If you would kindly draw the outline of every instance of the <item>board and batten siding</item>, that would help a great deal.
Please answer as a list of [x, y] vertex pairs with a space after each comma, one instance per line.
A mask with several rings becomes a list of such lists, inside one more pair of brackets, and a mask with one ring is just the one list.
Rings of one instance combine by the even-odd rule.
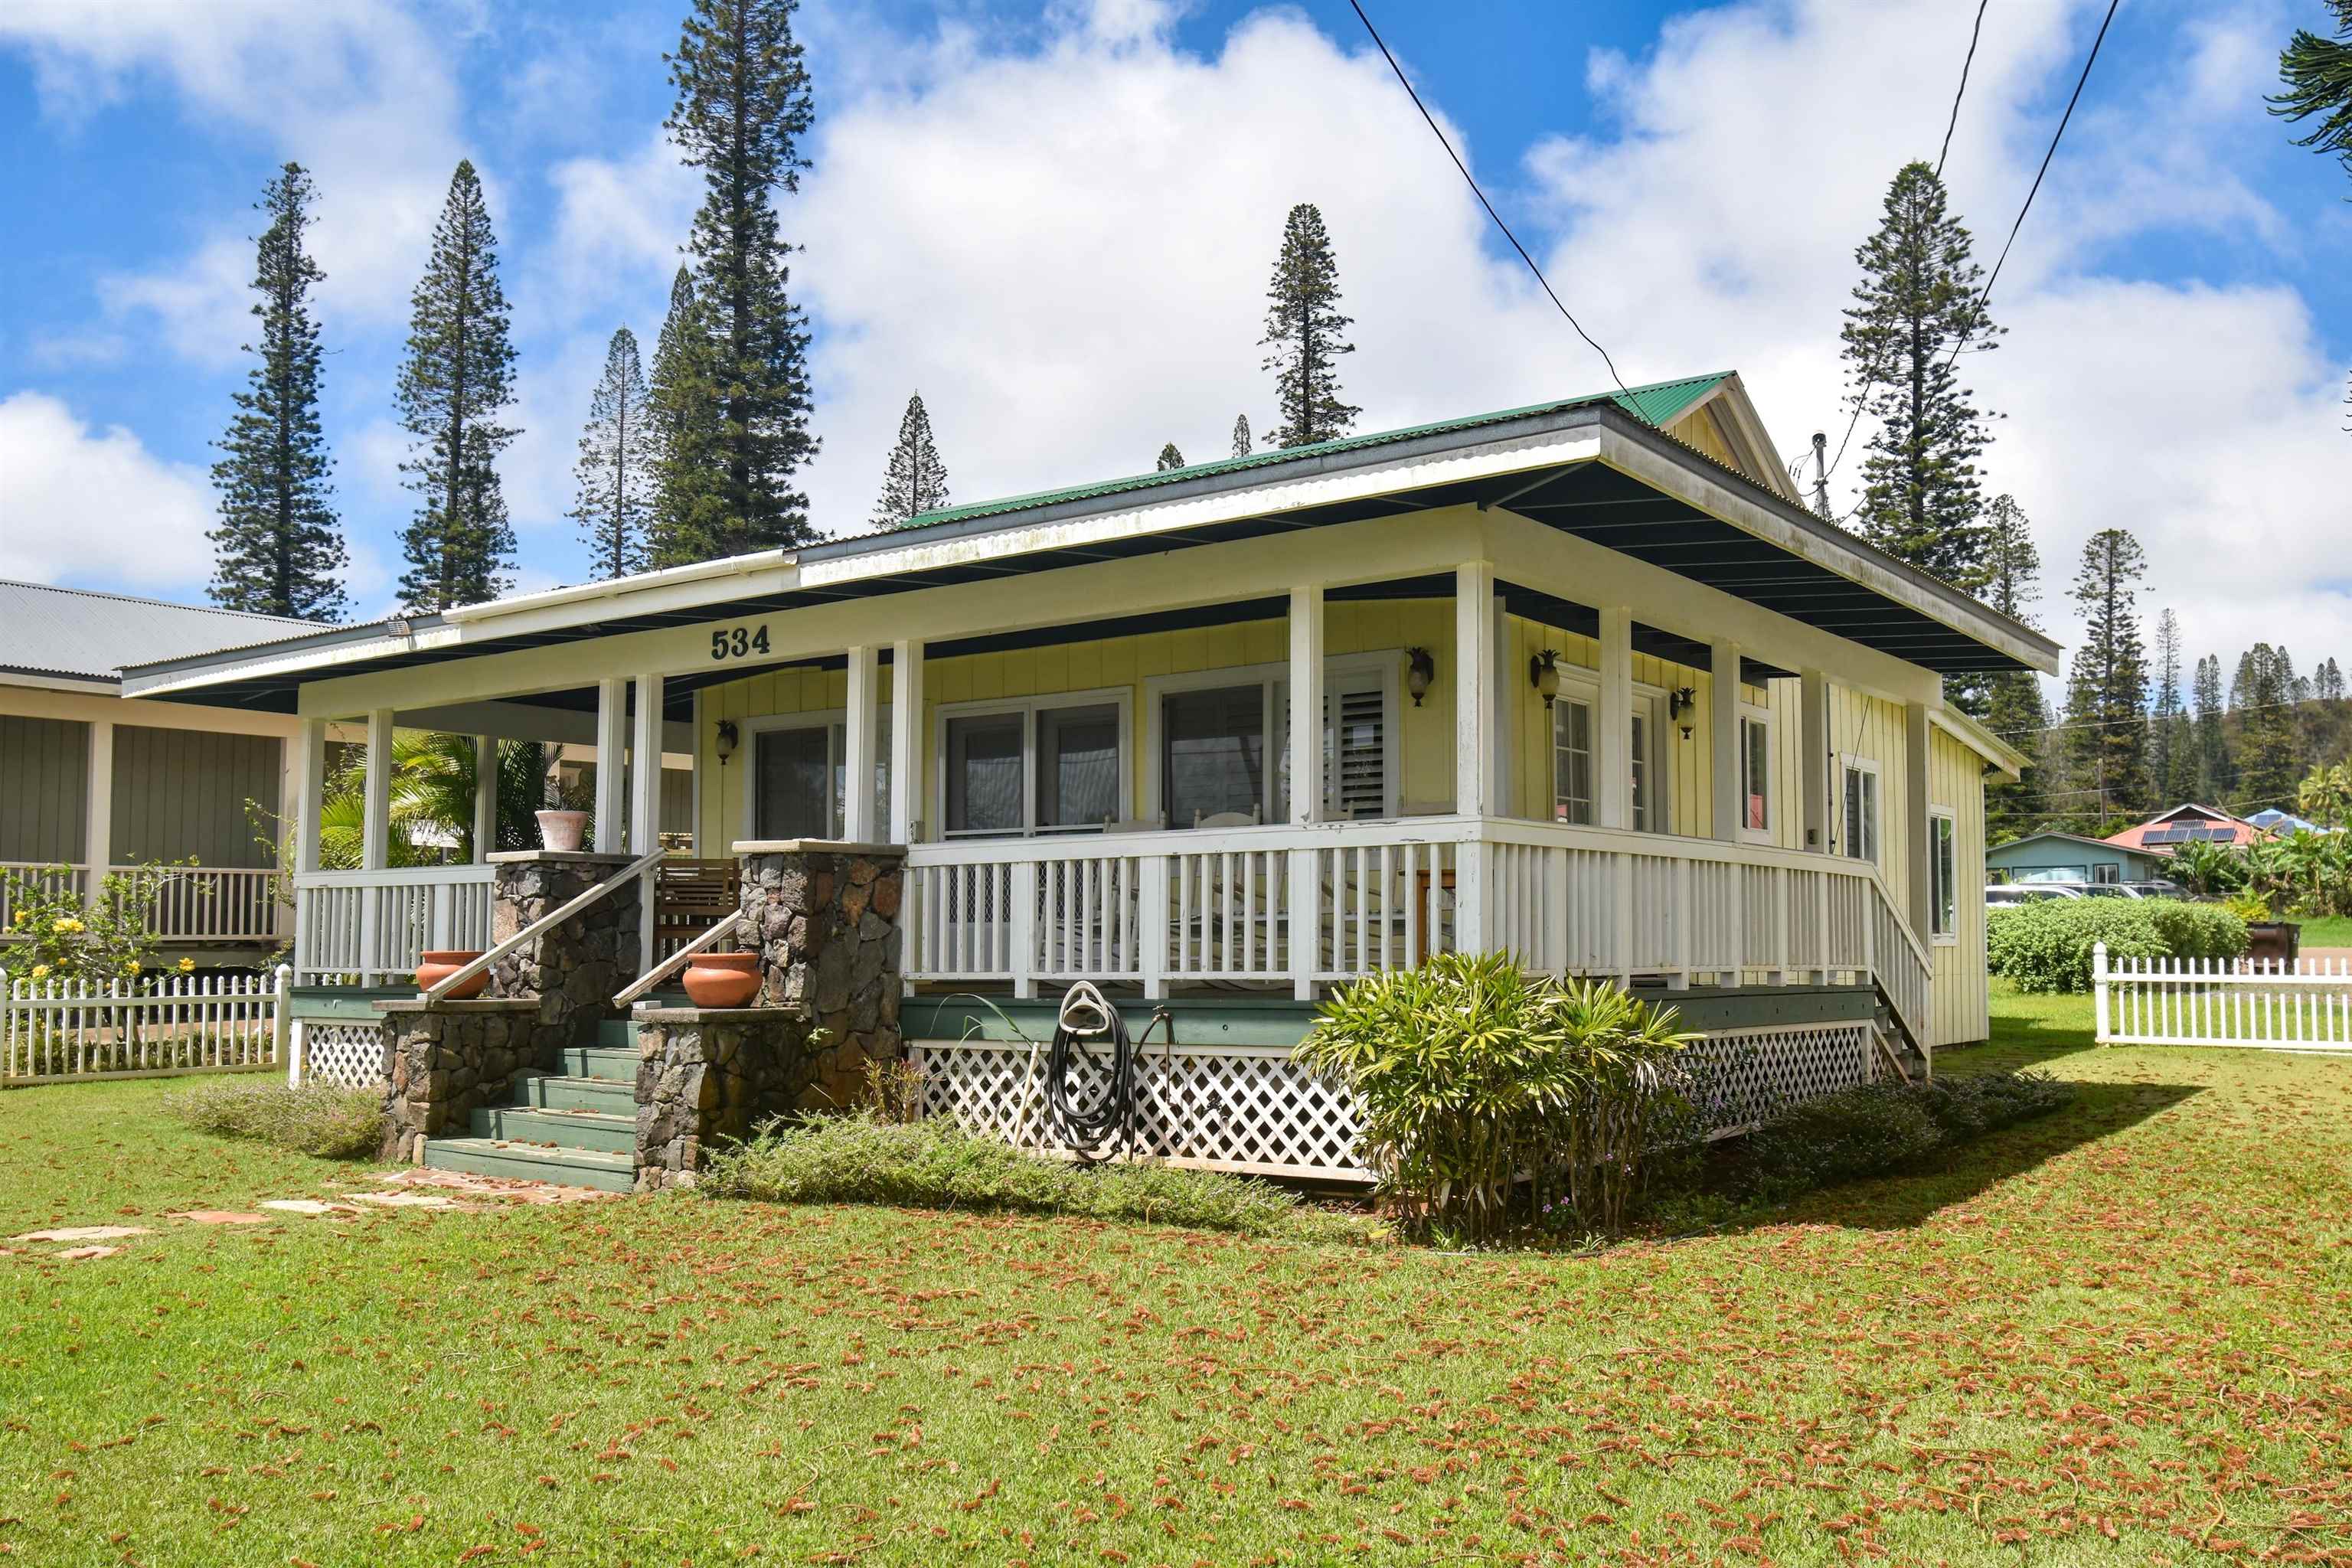
[[74, 863], [80, 861], [86, 837], [89, 747], [89, 725], [77, 721], [0, 714], [0, 862]]
[[282, 743], [275, 737], [120, 725], [115, 728], [111, 841], [112, 857], [117, 865], [194, 858], [204, 867], [259, 868], [274, 864], [266, 832], [248, 817], [246, 802], [253, 801], [274, 817], [281, 796]]
[[1930, 952], [1935, 963], [1935, 1044], [1939, 1047], [1983, 1040], [1989, 1037], [1989, 999], [1982, 868], [1985, 847], [1983, 758], [1943, 730], [1931, 729], [1929, 742], [1929, 805], [1953, 812], [1957, 917], [1955, 940], [1933, 943]]

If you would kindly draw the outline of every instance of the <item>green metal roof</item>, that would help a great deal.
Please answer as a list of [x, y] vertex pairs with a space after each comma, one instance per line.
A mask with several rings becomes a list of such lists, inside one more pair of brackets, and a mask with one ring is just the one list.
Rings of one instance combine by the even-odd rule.
[[1526, 406], [1287, 448], [1274, 448], [1253, 454], [1063, 489], [1000, 499], [919, 513], [899, 526], [910, 528], [962, 521], [1073, 500], [1088, 500], [1207, 476], [1246, 470], [1319, 455], [1349, 451], [1441, 433], [1452, 432], [1611, 401], [1655, 428], [1672, 422], [1729, 377], [1727, 371], [1629, 388], [1580, 395]]

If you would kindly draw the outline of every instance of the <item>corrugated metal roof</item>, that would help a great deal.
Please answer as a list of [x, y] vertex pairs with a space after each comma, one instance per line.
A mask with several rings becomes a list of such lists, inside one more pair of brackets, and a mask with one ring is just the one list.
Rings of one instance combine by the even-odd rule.
[[1213, 475], [1241, 471], [1313, 456], [1348, 451], [1575, 408], [1604, 401], [1612, 402], [1654, 427], [1663, 427], [1730, 376], [1727, 371], [1630, 388], [1579, 395], [1521, 407], [1288, 448], [1271, 448], [1257, 453], [1068, 488], [1005, 498], [917, 514], [900, 527], [915, 528], [1146, 489]]
[[80, 679], [115, 679], [122, 667], [261, 644], [320, 628], [310, 622], [17, 581], [0, 580], [0, 669]]

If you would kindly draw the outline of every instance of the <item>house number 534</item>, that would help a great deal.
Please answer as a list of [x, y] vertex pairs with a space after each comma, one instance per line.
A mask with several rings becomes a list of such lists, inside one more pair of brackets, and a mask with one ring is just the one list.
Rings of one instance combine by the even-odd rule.
[[746, 657], [753, 653], [767, 654], [771, 647], [768, 627], [762, 624], [755, 627], [738, 626], [716, 629], [711, 633], [711, 658], [715, 660]]

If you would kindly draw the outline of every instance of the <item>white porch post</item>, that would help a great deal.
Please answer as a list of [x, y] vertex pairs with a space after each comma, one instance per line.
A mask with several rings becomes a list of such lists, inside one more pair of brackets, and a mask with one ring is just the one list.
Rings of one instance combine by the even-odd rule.
[[1597, 734], [1593, 742], [1598, 775], [1595, 782], [1595, 818], [1597, 826], [1622, 829], [1632, 826], [1632, 612], [1627, 606], [1602, 606], [1599, 611], [1599, 647]]
[[876, 730], [878, 668], [877, 647], [870, 645], [847, 648], [846, 708], [844, 767], [843, 837], [854, 843], [871, 843], [879, 836], [874, 818], [874, 778], [877, 758]]
[[[652, 851], [659, 843], [663, 776], [662, 763], [664, 723], [663, 677], [651, 674], [637, 677], [632, 742], [630, 851], [640, 857]], [[649, 972], [655, 963], [656, 880], [649, 878], [641, 882], [639, 926], [640, 975]]]
[[1746, 804], [1740, 785], [1742, 761], [1739, 732], [1740, 651], [1737, 644], [1718, 638], [1711, 644], [1709, 727], [1711, 752], [1711, 787], [1714, 837], [1724, 842], [1736, 841], [1744, 824]]
[[1828, 853], [1832, 847], [1831, 758], [1833, 742], [1830, 732], [1828, 680], [1823, 670], [1810, 668], [1801, 671], [1797, 742], [1801, 749], [1801, 823], [1804, 834], [1802, 847], [1811, 852]]
[[320, 870], [320, 816], [323, 801], [323, 776], [327, 725], [323, 720], [307, 719], [302, 721], [292, 746], [294, 837], [294, 870], [300, 874]]
[[499, 742], [496, 736], [477, 733], [473, 740], [476, 775], [473, 822], [473, 861], [480, 865], [490, 852], [495, 852], [498, 818]]
[[[1294, 585], [1289, 594], [1289, 820], [1306, 826], [1321, 820], [1326, 790], [1323, 737], [1325, 725], [1324, 596], [1321, 584]], [[1290, 892], [1286, 937], [1295, 998], [1310, 1001], [1314, 995], [1320, 922], [1320, 879], [1316, 869], [1317, 850], [1307, 848], [1289, 851], [1286, 880]]]
[[628, 680], [614, 676], [599, 680], [596, 738], [594, 850], [606, 853], [623, 852], [626, 832], [625, 800], [626, 699]]
[[890, 776], [890, 821], [886, 828], [892, 843], [911, 844], [917, 841], [916, 829], [922, 798], [923, 670], [926, 646], [919, 640], [902, 640], [893, 644], [892, 709]]
[[[1496, 668], [1496, 618], [1492, 611], [1495, 576], [1492, 563], [1481, 561], [1457, 566], [1455, 634], [1456, 813], [1479, 817], [1495, 809], [1494, 758], [1488, 732], [1494, 715], [1494, 687]], [[1482, 838], [1471, 837], [1459, 842], [1455, 850], [1455, 942], [1465, 954], [1486, 951], [1487, 852]]]
[[1931, 850], [1928, 822], [1930, 731], [1929, 708], [1915, 700], [1905, 705], [1905, 737], [1904, 818], [1907, 882], [1905, 902], [1914, 931], [1923, 944], [1929, 940], [1932, 923]]
[[99, 719], [88, 723], [89, 740], [84, 858], [89, 868], [87, 895], [96, 900], [112, 858], [111, 845], [114, 726], [112, 720]]
[[394, 727], [394, 710], [379, 709], [369, 711], [363, 780], [362, 868], [373, 870], [387, 868], [389, 860], [389, 788]]

